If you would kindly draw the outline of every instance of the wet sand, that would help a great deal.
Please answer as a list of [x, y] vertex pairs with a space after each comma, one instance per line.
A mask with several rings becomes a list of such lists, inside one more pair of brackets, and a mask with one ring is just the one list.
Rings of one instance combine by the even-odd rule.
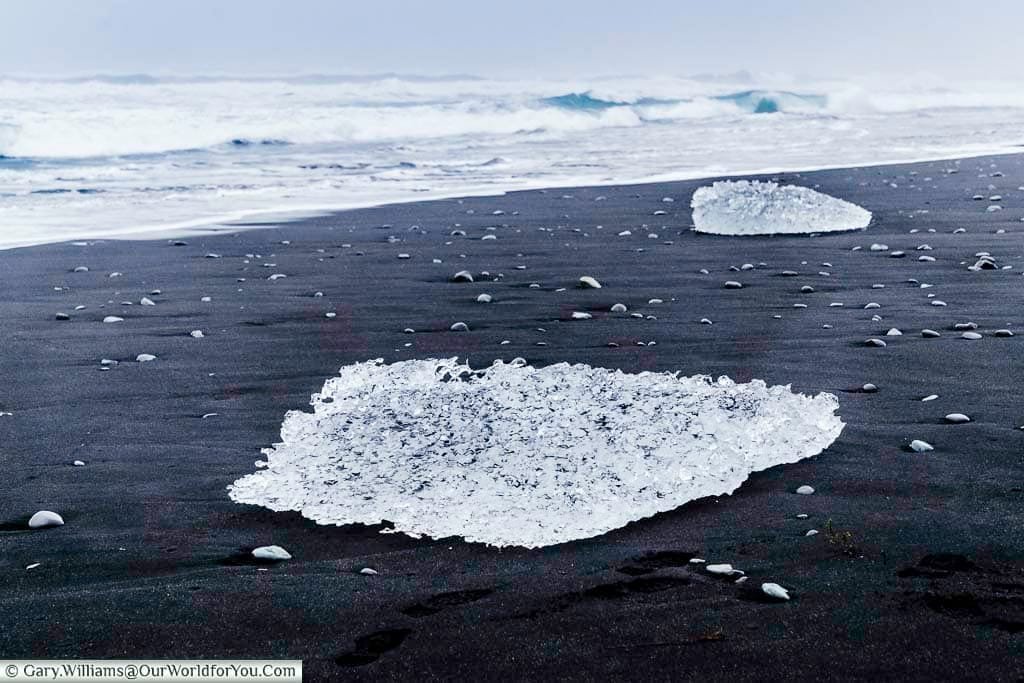
[[[772, 176], [856, 202], [876, 215], [867, 231], [809, 237], [718, 237], [692, 233], [688, 198], [703, 181], [526, 192], [358, 210], [272, 228], [169, 240], [62, 243], [0, 252], [0, 412], [0, 470], [5, 474], [0, 526], [0, 657], [297, 658], [306, 661], [306, 679], [523, 678], [762, 680], [768, 678], [842, 678], [1018, 680], [1024, 675], [1024, 404], [1024, 335], [996, 338], [995, 329], [1024, 330], [1024, 156], [1009, 156]], [[365, 527], [319, 527], [297, 515], [233, 504], [225, 491], [276, 440], [284, 412], [305, 407], [327, 377], [354, 361], [454, 356], [478, 365], [522, 355], [534, 366], [565, 361], [624, 369], [721, 375], [837, 394], [846, 430], [828, 450], [813, 459], [756, 474], [732, 496], [700, 500], [597, 538], [536, 550], [491, 548], [454, 539], [418, 540]], [[792, 601], [775, 605], [688, 562], [694, 556], [746, 570], [751, 587], [771, 580], [791, 589]], [[246, 552], [271, 543], [284, 546], [293, 560], [256, 567]], [[58, 511], [67, 525], [29, 532], [26, 519], [40, 508]], [[504, 275], [498, 282], [450, 283], [451, 274], [461, 270]], [[980, 251], [1013, 269], [969, 272]], [[983, 338], [968, 342], [954, 324], [975, 321]], [[654, 319], [607, 315], [617, 301]], [[583, 274], [602, 281], [600, 291], [573, 287]], [[942, 417], [954, 411], [972, 416], [969, 424], [948, 425]], [[929, 454], [910, 451], [913, 438], [935, 445]], [[593, 320], [570, 321], [573, 310], [593, 312]], [[887, 340], [885, 349], [864, 346], [870, 336]], [[793, 494], [804, 483], [817, 489], [812, 497]], [[481, 291], [494, 295], [490, 306], [474, 302]], [[468, 323], [470, 332], [448, 331], [456, 320]], [[120, 362], [102, 372], [101, 358]]]

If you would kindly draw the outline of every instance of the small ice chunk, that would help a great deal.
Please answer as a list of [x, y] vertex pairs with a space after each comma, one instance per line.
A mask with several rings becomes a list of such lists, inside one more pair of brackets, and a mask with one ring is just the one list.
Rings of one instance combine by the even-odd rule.
[[780, 185], [774, 182], [740, 180], [736, 181], [720, 181], [696, 190], [691, 201], [695, 231], [706, 233], [732, 235], [799, 234], [849, 230], [865, 228], [871, 220], [870, 212], [854, 204], [805, 187]]

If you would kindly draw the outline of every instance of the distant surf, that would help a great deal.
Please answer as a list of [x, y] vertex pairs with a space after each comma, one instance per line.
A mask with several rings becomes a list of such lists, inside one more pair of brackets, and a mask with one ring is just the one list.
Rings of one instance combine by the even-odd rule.
[[1008, 84], [860, 84], [849, 82], [806, 82], [741, 74], [722, 78], [616, 78], [585, 81], [505, 81], [456, 76], [436, 79], [392, 76], [344, 77], [314, 76], [289, 79], [168, 78], [140, 75], [50, 80], [0, 79], [0, 247], [92, 237], [135, 235], [273, 214], [350, 208], [396, 202], [542, 187], [595, 185], [935, 159], [1014, 151], [1024, 138], [1024, 89]]

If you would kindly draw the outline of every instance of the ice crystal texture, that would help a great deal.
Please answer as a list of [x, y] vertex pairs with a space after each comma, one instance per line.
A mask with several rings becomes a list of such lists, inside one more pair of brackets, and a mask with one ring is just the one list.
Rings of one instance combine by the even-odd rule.
[[800, 234], [861, 229], [867, 227], [872, 217], [870, 212], [854, 204], [808, 188], [796, 186], [781, 186], [773, 182], [765, 182], [741, 180], [716, 182], [695, 191], [691, 201], [694, 224], [698, 232], [727, 235]]
[[828, 393], [810, 397], [758, 380], [740, 385], [727, 378], [681, 377], [676, 373], [629, 373], [579, 364], [533, 368], [520, 359], [476, 371], [454, 359], [402, 361], [388, 366], [378, 359], [345, 367], [311, 398], [314, 412], [290, 411], [282, 425], [281, 442], [263, 451], [268, 460], [229, 487], [231, 499], [280, 511], [297, 511], [320, 524], [394, 524], [394, 530], [413, 536], [459, 537], [496, 546], [538, 547], [595, 536], [701, 497], [732, 493], [752, 472], [813, 456], [829, 446], [843, 429], [836, 398]]

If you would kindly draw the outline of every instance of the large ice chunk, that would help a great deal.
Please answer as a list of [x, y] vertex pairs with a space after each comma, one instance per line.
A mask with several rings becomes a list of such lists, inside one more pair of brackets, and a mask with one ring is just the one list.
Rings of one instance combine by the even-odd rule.
[[872, 217], [870, 212], [857, 205], [805, 187], [793, 186], [781, 186], [774, 182], [740, 180], [736, 181], [721, 181], [695, 190], [691, 202], [694, 226], [698, 232], [727, 235], [799, 234], [861, 229], [867, 227]]
[[345, 367], [312, 398], [313, 412], [291, 411], [285, 416], [279, 443], [265, 450], [262, 469], [229, 485], [231, 499], [280, 511], [293, 510], [323, 525], [394, 523], [394, 529], [412, 536], [459, 537], [492, 545], [538, 547], [594, 536], [696, 499], [733, 492], [752, 472], [813, 456], [829, 446], [843, 429], [836, 398], [828, 393], [810, 397], [758, 380], [739, 385], [727, 378], [681, 377], [676, 373], [629, 373], [579, 364], [533, 368], [520, 359], [476, 371], [454, 359], [404, 361], [386, 366], [379, 359]]

